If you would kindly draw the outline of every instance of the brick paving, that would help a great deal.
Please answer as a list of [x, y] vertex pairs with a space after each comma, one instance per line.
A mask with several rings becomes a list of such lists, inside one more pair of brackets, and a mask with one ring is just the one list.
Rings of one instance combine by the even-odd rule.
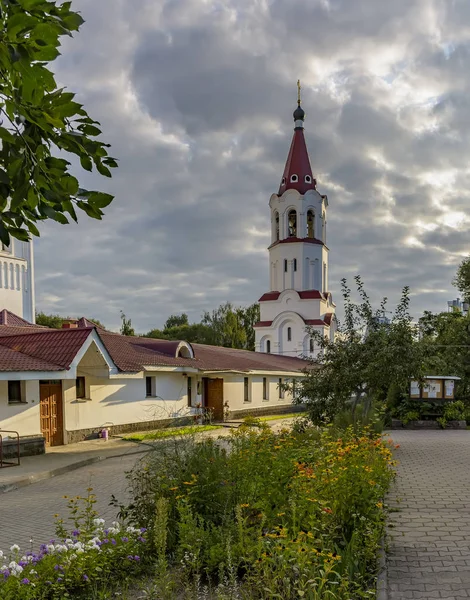
[[126, 498], [126, 485], [125, 472], [131, 469], [142, 454], [132, 455], [111, 458], [57, 477], [36, 483], [26, 487], [0, 495], [0, 550], [7, 551], [14, 542], [27, 551], [31, 548], [30, 539], [33, 539], [32, 547], [37, 550], [39, 545], [54, 537], [54, 513], [67, 517], [67, 500], [63, 499], [63, 495], [74, 496], [87, 494], [86, 489], [92, 486], [97, 497], [96, 511], [109, 523], [116, 518], [116, 509], [108, 504], [113, 493], [119, 500]]
[[399, 463], [397, 478], [389, 497], [389, 503], [393, 510], [390, 516], [387, 562], [389, 600], [424, 599], [437, 598], [451, 600], [470, 598], [470, 431], [391, 431], [391, 439], [401, 447], [394, 454]]

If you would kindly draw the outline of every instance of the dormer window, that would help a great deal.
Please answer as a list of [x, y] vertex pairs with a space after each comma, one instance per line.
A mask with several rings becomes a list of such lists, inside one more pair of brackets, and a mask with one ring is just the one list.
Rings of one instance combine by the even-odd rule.
[[305, 175], [305, 182], [310, 184], [311, 182], [312, 184], [312, 179], [310, 175]]
[[281, 185], [284, 186], [286, 183], [286, 179], [284, 176], [282, 179]]
[[293, 183], [299, 182], [298, 181], [298, 175], [294, 174], [292, 174], [290, 178], [290, 182]]

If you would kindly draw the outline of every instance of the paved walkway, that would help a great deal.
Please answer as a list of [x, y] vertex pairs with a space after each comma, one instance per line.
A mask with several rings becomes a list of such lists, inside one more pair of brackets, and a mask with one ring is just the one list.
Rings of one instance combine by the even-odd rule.
[[470, 431], [392, 431], [389, 436], [401, 447], [395, 451], [395, 457], [399, 462], [397, 479], [390, 494], [389, 503], [397, 511], [391, 513], [388, 546], [388, 600], [395, 600], [440, 598], [450, 600], [470, 597]]

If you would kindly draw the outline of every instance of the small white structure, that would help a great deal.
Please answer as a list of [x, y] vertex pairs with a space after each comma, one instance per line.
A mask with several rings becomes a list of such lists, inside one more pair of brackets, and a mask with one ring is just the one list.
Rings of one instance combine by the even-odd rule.
[[328, 198], [316, 190], [316, 181], [313, 176], [304, 136], [304, 112], [300, 105], [299, 94], [298, 106], [293, 114], [295, 123], [294, 134], [278, 193], [272, 195], [269, 204], [271, 211], [271, 244], [269, 248], [270, 280], [270, 291], [260, 298], [260, 321], [256, 325], [256, 351], [285, 355], [314, 357], [317, 350], [308, 331], [310, 327], [333, 339], [335, 331], [335, 305], [329, 292], [328, 279], [327, 216]]
[[0, 307], [9, 311], [32, 323], [35, 322], [34, 274], [33, 246], [33, 242], [23, 242], [12, 238], [8, 247], [0, 243]]

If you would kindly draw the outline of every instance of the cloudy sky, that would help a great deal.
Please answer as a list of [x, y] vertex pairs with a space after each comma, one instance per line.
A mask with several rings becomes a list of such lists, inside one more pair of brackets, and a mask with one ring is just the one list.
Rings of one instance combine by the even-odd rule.
[[297, 78], [302, 81], [308, 147], [319, 190], [329, 196], [330, 287], [339, 305], [339, 279], [361, 274], [373, 298], [388, 296], [392, 304], [405, 284], [412, 288], [412, 312], [445, 310], [447, 300], [458, 295], [450, 283], [461, 258], [469, 254], [470, 124], [470, 2], [464, 0], [119, 0], [73, 0], [86, 22], [74, 39], [66, 40], [55, 68], [58, 82], [76, 92], [91, 116], [101, 122], [104, 134], [120, 164], [111, 181], [85, 173], [80, 182], [117, 196], [101, 223], [83, 216], [78, 227], [46, 223], [36, 244], [37, 308], [42, 311], [99, 318], [110, 328], [119, 328], [119, 310], [124, 310], [140, 333], [162, 325], [169, 313], [187, 312], [192, 320], [229, 299], [237, 304], [254, 303], [268, 288], [269, 196], [278, 189], [292, 134]]

